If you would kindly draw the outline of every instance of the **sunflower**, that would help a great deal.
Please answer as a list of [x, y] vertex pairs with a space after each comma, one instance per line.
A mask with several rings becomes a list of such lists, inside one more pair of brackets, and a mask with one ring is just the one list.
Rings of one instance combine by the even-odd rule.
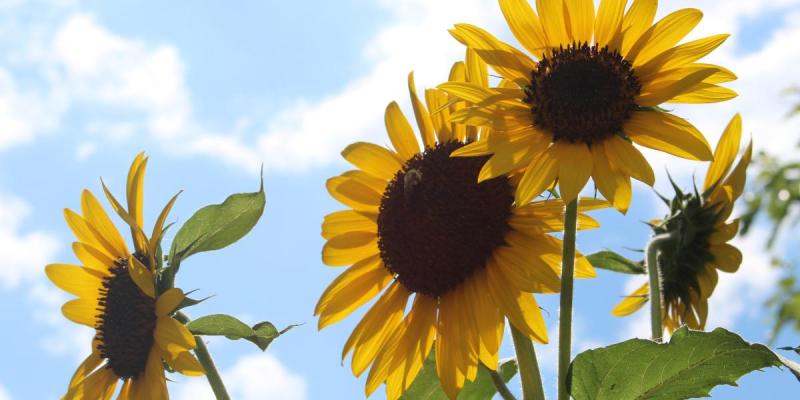
[[[324, 292], [315, 308], [320, 330], [341, 320], [372, 299], [378, 297], [350, 335], [342, 351], [343, 360], [352, 351], [352, 372], [358, 377], [371, 365], [366, 384], [367, 397], [385, 382], [387, 397], [396, 400], [411, 384], [431, 351], [435, 351], [437, 372], [446, 393], [454, 399], [466, 382], [475, 379], [479, 362], [496, 370], [506, 317], [513, 326], [540, 344], [548, 341], [543, 317], [532, 293], [558, 293], [562, 242], [548, 233], [562, 230], [564, 205], [561, 200], [540, 201], [514, 207], [514, 177], [500, 176], [478, 183], [476, 179], [485, 157], [449, 157], [453, 152], [471, 142], [470, 131], [437, 119], [428, 109], [453, 111], [449, 107], [462, 107], [437, 89], [426, 91], [427, 108], [415, 94], [413, 75], [409, 75], [409, 89], [423, 147], [395, 101], [386, 108], [385, 123], [394, 150], [364, 142], [349, 145], [341, 154], [357, 168], [330, 179], [326, 184], [331, 196], [349, 208], [325, 216], [321, 235], [327, 240], [322, 251], [323, 262], [330, 266], [349, 266]], [[451, 79], [469, 78], [475, 74], [461, 75], [459, 71], [481, 70], [469, 56], [467, 64], [456, 63]], [[577, 260], [577, 277], [594, 277], [595, 271], [580, 254]], [[581, 200], [581, 211], [605, 206], [605, 201]], [[586, 229], [599, 226], [593, 219], [581, 213], [579, 228]]]
[[717, 35], [677, 45], [702, 20], [701, 10], [681, 9], [653, 24], [658, 1], [635, 0], [626, 12], [627, 0], [602, 0], [596, 12], [592, 0], [536, 0], [538, 16], [526, 0], [500, 0], [500, 7], [513, 34], [530, 55], [503, 42], [484, 30], [470, 24], [458, 24], [451, 32], [455, 38], [473, 50], [503, 78], [498, 88], [486, 88], [470, 83], [448, 82], [439, 87], [450, 94], [469, 101], [474, 105], [453, 114], [451, 120], [468, 125], [493, 128], [497, 133], [457, 150], [455, 156], [492, 156], [480, 172], [481, 181], [525, 169], [516, 193], [517, 204], [525, 204], [557, 182], [565, 202], [574, 199], [591, 177], [601, 193], [620, 211], [627, 212], [631, 197], [631, 177], [652, 186], [655, 178], [652, 169], [635, 144], [693, 160], [711, 160], [711, 151], [704, 136], [689, 122], [660, 108], [663, 103], [710, 103], [732, 99], [737, 93], [718, 84], [736, 79], [735, 75], [723, 67], [696, 62], [724, 42], [729, 35]]
[[[751, 159], [752, 141], [748, 146], [737, 165], [732, 169], [740, 145], [741, 131], [741, 117], [737, 114], [728, 125], [721, 138], [706, 176], [702, 192], [684, 193], [676, 187], [676, 196], [670, 201], [664, 200], [671, 208], [670, 215], [662, 221], [651, 222], [655, 234], [671, 233], [676, 240], [659, 252], [658, 262], [662, 278], [662, 293], [664, 300], [664, 326], [671, 333], [683, 324], [693, 329], [704, 329], [708, 313], [708, 300], [714, 291], [718, 278], [717, 270], [728, 273], [736, 273], [742, 261], [742, 253], [735, 247], [727, 242], [734, 238], [739, 228], [739, 219], [728, 222], [734, 203], [741, 195], [745, 184], [747, 167]], [[627, 316], [641, 308], [648, 301], [649, 285], [644, 284], [619, 304], [612, 312], [615, 316]]]
[[197, 346], [194, 337], [185, 326], [170, 316], [185, 297], [180, 289], [172, 288], [160, 294], [156, 292], [155, 277], [156, 253], [166, 218], [176, 198], [172, 199], [162, 211], [149, 239], [143, 233], [142, 224], [143, 182], [147, 159], [140, 153], [131, 166], [127, 184], [128, 210], [123, 209], [106, 189], [109, 199], [116, 210], [129, 224], [133, 232], [135, 251], [131, 254], [123, 238], [95, 196], [89, 190], [83, 190], [81, 198], [81, 214], [65, 208], [65, 219], [78, 240], [73, 243], [73, 250], [82, 265], [54, 264], [46, 266], [46, 274], [56, 286], [79, 297], [64, 304], [61, 312], [71, 321], [91, 327], [96, 331], [91, 347], [91, 353], [77, 369], [69, 384], [65, 399], [109, 399], [114, 395], [118, 380], [123, 382], [118, 399], [167, 399], [164, 361], [174, 370], [190, 376], [204, 375], [202, 367], [189, 350]]

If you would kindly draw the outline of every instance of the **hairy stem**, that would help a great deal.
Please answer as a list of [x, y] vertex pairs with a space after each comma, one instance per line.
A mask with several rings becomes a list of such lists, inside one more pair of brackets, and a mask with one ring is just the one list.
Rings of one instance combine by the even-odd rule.
[[[208, 381], [217, 400], [230, 400], [230, 396], [227, 392], [226, 388], [207, 347], [200, 336], [195, 336], [196, 344], [197, 345], [194, 351], [198, 360], [203, 367]], [[185, 314], [178, 310], [175, 314], [175, 319], [184, 324], [188, 324], [190, 322], [190, 318]]]
[[651, 309], [651, 331], [652, 341], [661, 342], [663, 335], [663, 306], [661, 276], [658, 264], [658, 257], [661, 247], [673, 240], [673, 236], [668, 233], [653, 236], [649, 242], [646, 249], [646, 260], [649, 277], [649, 288], [650, 292], [649, 297]]
[[558, 371], [558, 400], [569, 400], [569, 389], [567, 385], [567, 374], [571, 360], [572, 309], [573, 305], [573, 295], [577, 218], [578, 202], [575, 198], [566, 207], [564, 218], [564, 228], [562, 262], [559, 326]]
[[[511, 324], [511, 331], [519, 369], [520, 379], [522, 384], [523, 400], [545, 400], [542, 381], [534, 348], [530, 339]], [[504, 400], [509, 398], [503, 396]]]

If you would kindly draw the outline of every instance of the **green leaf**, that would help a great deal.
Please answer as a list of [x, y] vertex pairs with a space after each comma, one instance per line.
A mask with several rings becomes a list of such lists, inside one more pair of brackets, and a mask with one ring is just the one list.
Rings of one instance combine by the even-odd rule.
[[202, 317], [192, 321], [187, 325], [188, 329], [195, 335], [214, 336], [224, 336], [231, 340], [245, 339], [255, 344], [264, 352], [275, 338], [276, 338], [297, 325], [292, 325], [279, 332], [270, 322], [261, 322], [251, 327], [239, 320], [231, 316], [222, 314], [215, 314]]
[[646, 274], [646, 271], [642, 262], [636, 262], [611, 251], [602, 251], [586, 256], [587, 260], [596, 268], [627, 274]]
[[214, 296], [210, 296], [200, 299], [194, 299], [187, 296], [182, 300], [176, 308], [175, 311], [194, 306], [203, 302], [209, 299]]
[[[402, 400], [448, 400], [447, 396], [442, 388], [436, 372], [435, 352], [431, 351], [422, 368], [412, 384], [409, 388], [400, 398]], [[458, 397], [458, 400], [490, 400], [497, 393], [489, 372], [487, 368], [480, 364], [477, 376], [474, 382], [466, 382]], [[506, 383], [510, 381], [518, 371], [516, 360], [513, 359], [500, 363], [498, 373]]]
[[250, 193], [240, 193], [229, 196], [223, 203], [206, 206], [197, 211], [180, 229], [175, 236], [170, 253], [170, 261], [174, 266], [194, 254], [208, 251], [219, 250], [234, 243], [246, 235], [256, 224], [262, 215], [266, 202], [262, 178], [261, 185], [258, 192]]
[[780, 366], [781, 362], [773, 352], [763, 345], [746, 343], [740, 336], [720, 328], [708, 333], [692, 331], [683, 326], [675, 332], [668, 344], [658, 344], [650, 340], [635, 339], [598, 349], [586, 351], [577, 356], [570, 367], [569, 381], [571, 394], [576, 400], [679, 399], [707, 397], [714, 387], [721, 384], [736, 385], [736, 380], [747, 373], [767, 367]]

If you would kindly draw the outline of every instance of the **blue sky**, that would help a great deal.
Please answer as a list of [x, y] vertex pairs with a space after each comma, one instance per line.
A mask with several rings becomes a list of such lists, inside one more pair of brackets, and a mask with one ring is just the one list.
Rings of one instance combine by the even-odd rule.
[[[0, 336], [0, 352], [10, 361], [0, 365], [0, 399], [58, 399], [76, 365], [89, 349], [89, 330], [73, 326], [58, 313], [65, 297], [44, 279], [43, 266], [49, 262], [74, 260], [69, 248], [72, 238], [62, 218], [63, 207], [77, 208], [81, 188], [99, 191], [99, 176], [120, 193], [128, 165], [137, 152], [145, 149], [151, 157], [146, 185], [146, 215], [152, 218], [178, 189], [185, 190], [171, 216], [180, 225], [200, 206], [221, 201], [230, 193], [257, 189], [259, 164], [266, 167], [267, 209], [261, 222], [247, 238], [222, 252], [194, 256], [177, 277], [179, 286], [216, 297], [189, 311], [193, 316], [221, 312], [233, 314], [250, 323], [268, 319], [278, 326], [306, 323], [275, 342], [265, 355], [248, 343], [211, 340], [211, 349], [237, 398], [317, 399], [362, 397], [363, 386], [339, 360], [340, 349], [361, 312], [319, 333], [311, 313], [318, 296], [339, 271], [322, 265], [320, 226], [324, 214], [341, 208], [325, 193], [324, 180], [346, 169], [337, 154], [347, 143], [361, 139], [387, 144], [382, 125], [384, 105], [395, 99], [408, 111], [404, 88], [407, 71], [415, 69], [419, 88], [436, 84], [462, 52], [445, 31], [455, 21], [477, 22], [511, 41], [494, 1], [431, 2], [374, 0], [265, 2], [235, 5], [196, 1], [191, 8], [172, 2], [41, 0], [29, 2], [0, 0], [0, 267], [0, 310], [5, 320]], [[713, 144], [733, 112], [740, 110], [758, 148], [789, 156], [799, 123], [783, 119], [789, 100], [779, 96], [781, 89], [800, 80], [790, 72], [800, 59], [799, 1], [761, 0], [731, 7], [714, 1], [675, 0], [662, 5], [662, 13], [690, 5], [703, 9], [707, 15], [694, 37], [722, 32], [735, 35], [711, 60], [732, 68], [741, 78], [733, 86], [742, 96], [726, 104], [676, 109], [703, 130]], [[710, 326], [723, 325], [754, 341], [763, 341], [769, 326], [763, 302], [777, 276], [762, 249], [764, 235], [760, 229], [738, 244], [746, 252], [745, 264], [737, 275], [723, 276], [712, 304]], [[616, 320], [609, 311], [634, 283], [627, 278], [603, 273], [596, 279], [577, 283], [575, 349], [606, 345], [634, 334], [647, 335], [646, 315]], [[579, 248], [585, 252], [643, 246], [648, 233], [642, 222], [663, 214], [651, 191], [639, 186], [634, 195], [634, 208], [624, 217], [613, 211], [597, 212], [604, 229], [579, 235]], [[784, 371], [774, 369], [742, 378], [739, 388], [715, 389], [713, 397], [739, 399], [794, 393], [797, 382]], [[659, 175], [658, 189], [667, 193], [664, 165], [687, 187], [694, 172], [702, 176], [706, 167], [649, 153]], [[194, 398], [205, 391], [205, 380], [178, 377], [172, 393], [175, 398]], [[553, 344], [538, 347], [550, 394], [555, 384]], [[556, 327], [557, 297], [540, 297], [549, 326]], [[796, 334], [786, 334], [779, 343], [795, 346], [800, 340]], [[502, 356], [513, 355], [505, 345]]]

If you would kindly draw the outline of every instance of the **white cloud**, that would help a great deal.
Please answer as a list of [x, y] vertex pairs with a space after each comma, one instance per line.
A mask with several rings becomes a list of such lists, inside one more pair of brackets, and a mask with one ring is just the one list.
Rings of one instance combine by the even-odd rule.
[[[222, 371], [222, 377], [232, 398], [244, 400], [275, 399], [288, 400], [305, 400], [307, 396], [307, 384], [304, 378], [290, 371], [274, 356], [268, 353], [245, 356], [237, 360], [233, 367]], [[202, 378], [191, 378], [173, 385], [172, 392], [176, 393], [175, 398], [181, 400], [213, 400], [214, 396], [206, 380]]]
[[12, 398], [11, 396], [5, 388], [0, 383], [0, 400], [11, 400]]
[[23, 227], [23, 223], [30, 214], [31, 210], [27, 204], [20, 200], [0, 193], [0, 266], [0, 288], [14, 288], [22, 282], [32, 280], [42, 275], [45, 264], [50, 261], [58, 249], [58, 243], [53, 235], [42, 232], [27, 232]]
[[80, 161], [84, 161], [96, 153], [98, 147], [96, 143], [87, 142], [83, 142], [78, 145], [75, 150], [75, 156], [76, 160]]

